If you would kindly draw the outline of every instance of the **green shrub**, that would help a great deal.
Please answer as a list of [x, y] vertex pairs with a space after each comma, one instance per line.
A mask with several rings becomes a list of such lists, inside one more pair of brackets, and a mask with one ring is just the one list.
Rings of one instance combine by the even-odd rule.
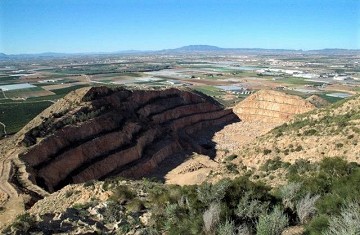
[[212, 202], [217, 201], [221, 201], [224, 197], [228, 188], [230, 183], [226, 180], [222, 180], [215, 184], [205, 183], [201, 185], [197, 188], [198, 198], [199, 200], [205, 204], [209, 204]]
[[260, 170], [265, 171], [273, 171], [278, 169], [282, 167], [283, 166], [283, 162], [281, 161], [280, 157], [275, 157], [277, 158], [271, 159], [266, 160], [266, 161], [261, 167], [260, 165]]
[[226, 166], [225, 164], [227, 170], [232, 173], [236, 174], [240, 173], [239, 172], [236, 165], [234, 163], [230, 162], [228, 162], [227, 164], [226, 162]]
[[94, 183], [96, 183], [92, 180], [85, 182], [84, 185], [85, 188], [94, 186]]
[[267, 155], [271, 153], [273, 151], [269, 149], [264, 149], [263, 152], [264, 155]]
[[314, 218], [310, 223], [305, 226], [306, 232], [305, 234], [316, 235], [322, 235], [323, 233], [327, 228], [329, 223], [328, 221], [328, 217], [325, 215], [321, 215], [319, 216]]
[[238, 156], [236, 154], [232, 154], [228, 156], [225, 158], [225, 161], [231, 161], [237, 158]]
[[290, 165], [288, 168], [288, 172], [287, 176], [289, 180], [296, 180], [298, 177], [310, 172], [316, 171], [317, 167], [317, 165], [316, 164], [312, 164], [308, 161], [304, 159], [297, 159], [294, 164]]
[[336, 143], [335, 147], [336, 145], [336, 148], [342, 148], [344, 146], [343, 143]]
[[244, 196], [240, 199], [236, 209], [235, 214], [242, 220], [250, 221], [250, 222], [254, 223], [262, 213], [266, 212], [269, 206], [269, 202], [263, 202], [257, 199], [253, 199], [250, 197], [254, 194], [251, 192], [246, 192]]
[[236, 232], [235, 225], [234, 221], [226, 219], [227, 220], [223, 223], [221, 223], [217, 230], [217, 234], [220, 235], [236, 235]]
[[283, 205], [287, 208], [289, 208], [294, 211], [296, 207], [295, 205], [299, 198], [300, 197], [299, 192], [301, 190], [302, 184], [300, 183], [295, 182], [291, 182], [286, 185], [282, 186], [279, 190], [279, 194], [282, 200]]
[[132, 200], [126, 205], [126, 209], [132, 212], [139, 212], [145, 209], [145, 207], [143, 201], [137, 198], [136, 198]]
[[310, 130], [306, 130], [302, 133], [306, 136], [311, 136], [315, 134], [316, 134], [317, 130], [315, 129], [308, 129]]
[[360, 234], [360, 205], [358, 201], [356, 202], [352, 202], [346, 203], [346, 204], [342, 209], [340, 215], [334, 215], [330, 216], [328, 229], [325, 231], [324, 235], [355, 235]]
[[15, 222], [3, 230], [4, 234], [30, 234], [28, 233], [32, 230], [36, 230], [36, 220], [34, 216], [29, 214], [30, 213], [25, 213], [16, 217]]
[[111, 199], [118, 202], [122, 202], [133, 199], [136, 195], [136, 193], [131, 190], [128, 186], [124, 185], [119, 185], [113, 192], [112, 196], [109, 198]]
[[273, 211], [271, 213], [267, 214], [262, 214], [259, 218], [259, 220], [256, 226], [257, 234], [258, 235], [280, 235], [281, 233], [288, 224], [288, 220], [287, 216], [283, 214], [283, 213], [279, 207], [275, 207]]
[[125, 216], [123, 212], [124, 210], [122, 206], [118, 203], [113, 201], [108, 201], [106, 208], [104, 208], [101, 214], [102, 214], [104, 219], [103, 220], [107, 223], [113, 223], [119, 221]]
[[72, 195], [73, 195], [73, 191], [68, 190], [67, 192], [66, 190], [65, 197], [68, 198]]

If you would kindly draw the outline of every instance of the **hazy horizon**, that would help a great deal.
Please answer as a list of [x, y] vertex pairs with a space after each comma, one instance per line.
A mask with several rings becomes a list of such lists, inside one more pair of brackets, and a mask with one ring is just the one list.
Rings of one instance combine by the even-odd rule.
[[159, 0], [147, 1], [143, 0], [125, 1], [104, 0], [54, 1], [38, 0], [32, 1], [18, 0], [0, 1], [0, 52], [7, 54], [32, 54], [48, 52], [61, 53], [80, 53], [113, 52], [131, 50], [149, 51], [154, 50], [171, 49], [189, 45], [209, 45], [225, 48], [252, 48], [275, 49], [304, 50], [317, 50], [330, 48], [343, 49], [360, 49], [360, 2], [355, 0], [337, 0], [323, 1], [297, 0], [285, 2], [278, 0], [235, 1], [231, 0], [219, 1]]
[[333, 50], [349, 50], [360, 51], [360, 49], [344, 48], [316, 48], [307, 50], [301, 49], [294, 49], [288, 48], [290, 49], [282, 48], [227, 48], [219, 47], [215, 45], [206, 45], [190, 44], [192, 45], [187, 45], [175, 48], [165, 48], [156, 50], [136, 49], [117, 50], [111, 51], [99, 51], [69, 52], [62, 52], [46, 51], [30, 53], [5, 53], [1, 51], [0, 52], [6, 55], [30, 55], [53, 54], [51, 53], [58, 54], [67, 54], [71, 55], [72, 54], [76, 55], [77, 54], [111, 54], [131, 52], [137, 53], [137, 52], [141, 53], [142, 52], [147, 53], [164, 51], [169, 50], [174, 50], [190, 46], [212, 46], [217, 47], [221, 49], [230, 50], [232, 49], [237, 50], [243, 50], [241, 49], [248, 50], [276, 50], [297, 51], [305, 51], [303, 52], [312, 51]]

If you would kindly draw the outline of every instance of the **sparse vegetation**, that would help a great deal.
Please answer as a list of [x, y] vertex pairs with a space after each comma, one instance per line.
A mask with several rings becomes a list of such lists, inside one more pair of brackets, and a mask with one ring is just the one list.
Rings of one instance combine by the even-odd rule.
[[[307, 161], [299, 160], [287, 168], [290, 183], [273, 190], [260, 182], [255, 183], [250, 181], [248, 177], [241, 177], [233, 180], [224, 179], [214, 184], [206, 183], [191, 186], [165, 185], [147, 180], [139, 181], [136, 185], [123, 183], [122, 179], [111, 179], [103, 183], [102, 188], [114, 192], [108, 201], [99, 204], [97, 199], [85, 204], [76, 204], [72, 207], [80, 217], [89, 220], [95, 219], [88, 212], [96, 207], [97, 212], [103, 216], [102, 223], [112, 224], [116, 221], [123, 221], [119, 228], [123, 231], [129, 231], [134, 228], [151, 230], [153, 234], [264, 234], [280, 234], [289, 225], [304, 224], [307, 234], [323, 234], [326, 230], [328, 235], [339, 234], [345, 234], [338, 231], [350, 231], [356, 224], [354, 218], [359, 217], [357, 201], [360, 190], [359, 182], [360, 178], [360, 167], [353, 163], [348, 163], [340, 158], [326, 158], [319, 163], [313, 164]], [[145, 227], [137, 218], [144, 213], [151, 213], [150, 221]], [[25, 221], [30, 221], [34, 231], [39, 229], [39, 221], [26, 219]], [[29, 229], [26, 224], [16, 225], [21, 229]]]
[[260, 165], [260, 170], [267, 172], [270, 171], [274, 171], [280, 168], [285, 168], [290, 165], [289, 164], [285, 162], [281, 161], [280, 157], [275, 157], [274, 159], [270, 159], [266, 160], [266, 161], [261, 167]]

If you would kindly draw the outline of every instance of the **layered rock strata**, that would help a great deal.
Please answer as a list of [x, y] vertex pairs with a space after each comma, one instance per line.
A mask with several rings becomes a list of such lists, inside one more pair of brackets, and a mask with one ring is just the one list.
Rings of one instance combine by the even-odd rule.
[[[225, 125], [240, 120], [231, 110], [226, 110], [222, 106], [206, 97], [191, 92], [174, 89], [149, 91], [141, 90], [111, 89], [103, 87], [97, 87], [89, 90], [77, 107], [60, 114], [53, 113], [54, 117], [48, 118], [40, 125], [29, 130], [25, 135], [24, 142], [31, 146], [19, 156], [26, 164], [32, 182], [50, 192], [57, 190], [71, 183], [78, 183], [96, 179], [103, 179], [110, 176], [117, 175], [135, 178], [139, 178], [155, 169], [159, 163], [180, 152], [196, 152], [207, 154], [209, 149], [198, 141], [195, 135], [198, 131], [211, 130], [217, 127], [221, 128]], [[85, 112], [80, 106], [88, 107]]]
[[310, 111], [316, 107], [308, 101], [303, 99], [300, 97], [286, 94], [281, 92], [269, 90], [261, 90], [247, 98], [234, 107], [234, 111], [242, 120], [247, 121], [258, 121], [274, 123], [280, 123], [285, 122], [291, 119], [294, 115], [304, 113]]

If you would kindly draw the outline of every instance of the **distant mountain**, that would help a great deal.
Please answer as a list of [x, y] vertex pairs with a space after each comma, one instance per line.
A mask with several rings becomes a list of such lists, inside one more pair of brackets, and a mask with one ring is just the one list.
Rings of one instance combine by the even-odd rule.
[[179, 48], [162, 50], [158, 53], [178, 53], [182, 54], [189, 53], [212, 53], [233, 54], [231, 53], [238, 54], [326, 54], [330, 55], [351, 54], [356, 54], [360, 53], [360, 50], [354, 49], [329, 49], [309, 50], [305, 50], [283, 49], [275, 49], [253, 48], [223, 48], [215, 46], [207, 45], [191, 45], [182, 47]]
[[216, 46], [206, 45], [187, 45], [189, 46], [185, 46], [178, 48], [172, 50], [181, 51], [213, 51], [220, 51], [225, 49]]
[[307, 53], [312, 54], [320, 54], [335, 55], [352, 54], [359, 54], [360, 52], [360, 50], [358, 49], [348, 49], [330, 48], [326, 48], [328, 49], [312, 50], [307, 51]]
[[9, 56], [4, 53], [0, 53], [0, 58], [7, 58]]
[[165, 49], [156, 51], [146, 50], [125, 50], [110, 52], [100, 52], [78, 53], [63, 53], [49, 52], [34, 54], [14, 54], [8, 55], [0, 52], [0, 59], [13, 59], [47, 57], [69, 57], [76, 56], [99, 55], [125, 55], [130, 54], [134, 55], [151, 54], [199, 54], [242, 54], [265, 55], [305, 54], [309, 54], [340, 55], [355, 55], [360, 53], [360, 49], [336, 49], [338, 48], [330, 49], [308, 50], [278, 49], [250, 48], [223, 48], [215, 46], [209, 45], [190, 45], [172, 49]]
[[251, 48], [223, 48], [215, 46], [209, 45], [187, 45], [189, 46], [184, 46], [179, 48], [171, 49], [167, 49], [159, 51], [158, 52], [158, 53], [165, 54], [174, 54], [172, 53], [179, 54], [186, 54], [190, 53], [190, 54], [194, 53], [215, 54], [219, 53], [224, 54], [244, 54], [248, 53], [255, 54], [269, 54], [290, 53], [297, 53], [302, 51], [300, 50], [295, 50], [277, 49], [273, 49]]

